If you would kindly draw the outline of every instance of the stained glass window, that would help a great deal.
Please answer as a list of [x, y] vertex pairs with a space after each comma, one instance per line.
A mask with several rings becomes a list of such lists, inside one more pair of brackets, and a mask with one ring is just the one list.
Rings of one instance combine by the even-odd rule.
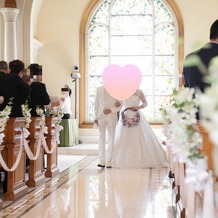
[[148, 106], [144, 111], [146, 117], [150, 123], [161, 123], [161, 118], [159, 110], [163, 102], [171, 93], [172, 89], [178, 86], [178, 32], [177, 23], [175, 16], [167, 3], [163, 0], [106, 0], [100, 2], [92, 13], [86, 28], [86, 77], [86, 101], [87, 105], [86, 110], [86, 122], [92, 122], [94, 118], [94, 99], [96, 88], [102, 84], [102, 73], [109, 64], [116, 64], [123, 66], [130, 64], [136, 65], [140, 70], [142, 75], [142, 79], [140, 87], [144, 93], [148, 102]]

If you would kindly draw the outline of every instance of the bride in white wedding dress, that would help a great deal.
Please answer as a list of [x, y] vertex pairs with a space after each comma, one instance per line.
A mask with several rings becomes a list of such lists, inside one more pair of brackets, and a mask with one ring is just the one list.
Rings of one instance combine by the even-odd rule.
[[123, 101], [124, 110], [120, 111], [120, 117], [116, 129], [114, 151], [112, 161], [112, 166], [116, 168], [154, 168], [167, 167], [168, 163], [166, 153], [163, 148], [162, 148], [153, 131], [142, 112], [139, 110], [147, 106], [147, 102], [145, 97], [142, 91], [139, 89], [129, 98]]

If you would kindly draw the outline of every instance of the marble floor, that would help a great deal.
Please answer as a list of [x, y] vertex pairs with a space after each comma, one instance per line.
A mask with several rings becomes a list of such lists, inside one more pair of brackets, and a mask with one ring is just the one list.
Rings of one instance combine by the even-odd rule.
[[[76, 146], [75, 151], [77, 155], [73, 154], [73, 148], [59, 148], [58, 162], [60, 173], [57, 177], [51, 179], [47, 179], [45, 185], [39, 187], [34, 189], [30, 190], [26, 196], [13, 202], [8, 202], [3, 204], [3, 208], [0, 212], [0, 218], [14, 218], [16, 217], [29, 218], [120, 218], [175, 218], [175, 210], [172, 204], [172, 190], [167, 168], [159, 169], [103, 169], [97, 167], [98, 159], [96, 154], [97, 148], [96, 144], [91, 145], [83, 144]], [[91, 148], [91, 155], [84, 155], [86, 148]], [[81, 150], [82, 155], [78, 155], [78, 150]]]
[[[136, 170], [122, 169], [100, 169], [96, 167], [97, 163], [97, 156], [83, 156], [80, 158], [76, 157], [76, 161], [69, 167], [63, 170], [58, 177], [47, 180], [45, 185], [32, 190], [24, 197], [14, 202], [11, 202], [0, 211], [0, 217], [46, 218], [49, 217], [60, 218], [64, 217], [75, 218], [134, 218], [165, 218], [174, 218], [174, 209], [172, 205], [172, 196], [170, 182], [168, 176], [168, 169], [140, 169]], [[62, 165], [66, 159], [69, 164], [70, 157], [74, 159], [73, 155], [61, 155]]]

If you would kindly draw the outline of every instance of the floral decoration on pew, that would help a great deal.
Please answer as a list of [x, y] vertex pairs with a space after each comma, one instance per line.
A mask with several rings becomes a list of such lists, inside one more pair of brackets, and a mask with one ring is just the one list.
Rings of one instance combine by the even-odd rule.
[[59, 125], [61, 122], [63, 115], [63, 111], [61, 106], [54, 106], [52, 112], [53, 110], [53, 117], [57, 117], [57, 119], [55, 123], [55, 125]]
[[[4, 159], [3, 158], [1, 152], [0, 155], [0, 163], [4, 170], [12, 172], [13, 171], [17, 168], [20, 162], [23, 148], [23, 134], [21, 134], [20, 139], [20, 146], [18, 154], [16, 160], [11, 168], [8, 167]], [[1, 126], [1, 130], [5, 131], [4, 130], [6, 125], [9, 118], [9, 116], [11, 112], [12, 106], [11, 106], [13, 99], [14, 98], [10, 98], [8, 104], [2, 112], [0, 112], [0, 119], [4, 124], [5, 125]], [[4, 134], [2, 139], [1, 139], [0, 140], [2, 144], [3, 140], [3, 139], [5, 135]], [[1, 138], [1, 136], [0, 137]]]
[[218, 58], [213, 58], [212, 62], [209, 69], [209, 75], [205, 76], [204, 80], [208, 83], [212, 85], [205, 89], [205, 92], [200, 94], [200, 109], [201, 122], [207, 131], [210, 138], [214, 145], [215, 145], [213, 155], [214, 153], [213, 162], [214, 160], [215, 175], [218, 176], [218, 155], [217, 157], [218, 151]]
[[31, 112], [30, 114], [31, 109], [29, 109], [29, 107], [27, 103], [23, 105], [22, 106], [22, 112], [24, 116], [25, 120], [25, 123], [23, 127], [23, 140], [24, 148], [26, 152], [26, 153], [30, 160], [34, 160], [38, 159], [38, 158], [40, 154], [41, 140], [39, 140], [40, 137], [37, 138], [38, 142], [37, 143], [36, 154], [34, 155], [29, 146], [29, 141], [26, 139], [29, 137], [30, 133], [28, 129], [29, 129], [31, 120]]
[[36, 110], [36, 114], [40, 117], [40, 121], [39, 124], [41, 128], [44, 128], [46, 127], [46, 128], [46, 129], [44, 129], [45, 131], [43, 132], [47, 133], [47, 129], [47, 127], [44, 125], [46, 125], [45, 121], [45, 117], [44, 110], [39, 107], [37, 107]]
[[[172, 162], [176, 164], [180, 162], [186, 163], [186, 173], [185, 184], [193, 184], [195, 191], [200, 191], [204, 190], [208, 181], [209, 175], [207, 171], [207, 158], [206, 160], [205, 155], [201, 150], [202, 142], [202, 138], [196, 127], [197, 126], [196, 113], [198, 111], [199, 103], [199, 96], [197, 95], [194, 96], [194, 89], [186, 88], [184, 87], [179, 90], [175, 90], [173, 91], [170, 104], [164, 106], [161, 110], [163, 117], [163, 123], [166, 127], [166, 133], [168, 138], [166, 144], [171, 150], [173, 154], [173, 158]], [[175, 175], [176, 179], [180, 180], [178, 171]]]
[[43, 110], [37, 107], [36, 111], [38, 116], [41, 118], [40, 125], [41, 127], [40, 138], [42, 142], [44, 148], [46, 152], [46, 153], [51, 154], [60, 142], [59, 139], [59, 133], [63, 128], [60, 124], [63, 115], [62, 108], [60, 107], [54, 107], [51, 115], [49, 114], [51, 117], [57, 117], [57, 119], [55, 119], [55, 136], [52, 140], [51, 144], [52, 144], [50, 151], [49, 149], [44, 134], [46, 134], [48, 133], [48, 129], [46, 125], [45, 119], [45, 115]]
[[53, 110], [53, 114], [52, 116], [56, 118], [55, 123], [55, 130], [56, 128], [55, 135], [56, 141], [52, 141], [52, 143], [55, 143], [60, 144], [60, 138], [59, 140], [60, 132], [62, 129], [63, 131], [63, 126], [60, 125], [63, 115], [63, 111], [61, 105], [57, 106], [54, 106], [52, 112]]
[[175, 145], [173, 149], [175, 154], [176, 154], [177, 158], [185, 160], [187, 158], [193, 160], [204, 157], [204, 154], [200, 152], [200, 148], [202, 141], [201, 134], [193, 128], [197, 124], [196, 115], [197, 109], [199, 105], [199, 101], [198, 96], [194, 96], [194, 89], [186, 88], [184, 87], [179, 90], [173, 90], [171, 99], [171, 103], [162, 107], [161, 110], [163, 118], [163, 123], [165, 130], [166, 137], [170, 139], [174, 145]]
[[[213, 157], [214, 165], [214, 170], [208, 170], [206, 164], [201, 164], [195, 165], [191, 162], [188, 162], [186, 166], [186, 184], [190, 184], [194, 185], [195, 191], [203, 191], [203, 197], [202, 214], [198, 213], [198, 215], [205, 218], [209, 217], [213, 218], [217, 217], [217, 209], [215, 209], [216, 201], [216, 194], [217, 194], [214, 183], [216, 180], [213, 175], [218, 176], [218, 156], [217, 158], [218, 150], [218, 96], [218, 58], [216, 57], [210, 61], [209, 69], [208, 71], [206, 67], [199, 57], [195, 56], [198, 59], [193, 65], [198, 67], [204, 75], [203, 79], [211, 86], [205, 89], [204, 93], [195, 90], [199, 97], [200, 118], [200, 122], [206, 129], [211, 140], [215, 144], [213, 151], [214, 159]], [[197, 207], [196, 211], [200, 211]]]
[[29, 107], [27, 103], [26, 103], [21, 106], [22, 108], [22, 113], [24, 117], [25, 121], [22, 131], [23, 131], [23, 139], [26, 140], [30, 134], [28, 129], [31, 121], [31, 115], [30, 113], [31, 109], [29, 109]]
[[28, 103], [26, 103], [21, 106], [22, 108], [22, 113], [24, 117], [25, 121], [22, 131], [23, 131], [23, 140], [26, 140], [30, 134], [28, 129], [31, 121], [31, 112], [30, 114], [31, 109], [29, 109]]
[[207, 82], [212, 85], [206, 89], [204, 93], [200, 95], [200, 100], [201, 116], [202, 122], [205, 127], [208, 131], [213, 142], [215, 144], [218, 146], [218, 133], [217, 135], [218, 129], [218, 58], [213, 60], [213, 63], [210, 69], [210, 73], [209, 75], [205, 77], [206, 82]]
[[24, 128], [29, 128], [29, 127], [31, 120], [31, 112], [30, 114], [31, 109], [29, 109], [28, 103], [26, 103], [21, 106], [22, 108], [22, 112], [25, 119], [25, 123]]
[[9, 102], [4, 109], [5, 110], [0, 111], [0, 146], [3, 142], [3, 140], [5, 136], [5, 134], [3, 133], [5, 129], [5, 127], [9, 118], [9, 116], [11, 112], [12, 106], [11, 107], [12, 101], [12, 99], [10, 99]]

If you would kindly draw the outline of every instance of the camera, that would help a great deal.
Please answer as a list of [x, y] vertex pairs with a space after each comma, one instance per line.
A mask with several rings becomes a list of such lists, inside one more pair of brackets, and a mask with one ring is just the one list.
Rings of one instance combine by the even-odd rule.
[[74, 65], [73, 68], [74, 73], [76, 70], [76, 72], [79, 71], [79, 66], [78, 65]]
[[79, 66], [77, 65], [73, 65], [73, 73], [71, 73], [71, 78], [75, 80], [76, 79], [80, 79], [81, 76], [79, 72]]

